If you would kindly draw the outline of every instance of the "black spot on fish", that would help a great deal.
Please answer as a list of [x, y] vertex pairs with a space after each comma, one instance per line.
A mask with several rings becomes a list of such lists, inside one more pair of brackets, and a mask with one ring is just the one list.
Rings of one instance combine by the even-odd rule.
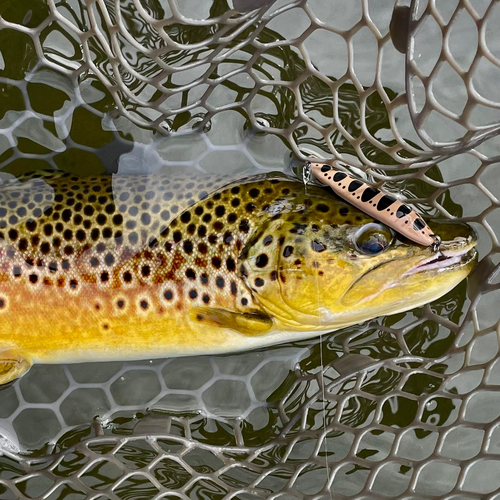
[[186, 240], [183, 244], [184, 251], [188, 254], [191, 254], [193, 250], [193, 245], [191, 241], [190, 240]]
[[239, 225], [239, 230], [245, 233], [248, 233], [250, 229], [249, 221], [244, 219], [244, 220], [241, 221]]
[[380, 211], [387, 209], [389, 206], [393, 204], [396, 200], [397, 199], [392, 196], [388, 195], [384, 195], [379, 201], [377, 205], [377, 210]]
[[367, 202], [380, 193], [380, 190], [376, 189], [377, 188], [368, 187], [363, 193], [361, 197], [361, 199], [363, 202]]
[[421, 230], [425, 227], [425, 223], [422, 219], [418, 218], [414, 221], [413, 228], [416, 230]]
[[325, 249], [326, 251], [326, 246], [320, 242], [316, 241], [312, 241], [311, 246], [312, 250], [316, 252], [323, 252]]
[[99, 214], [96, 218], [96, 222], [100, 225], [104, 225], [106, 223], [107, 219], [105, 215], [103, 214]]
[[354, 180], [349, 184], [348, 188], [349, 192], [353, 192], [363, 185], [363, 182], [362, 182], [358, 180]]
[[20, 251], [24, 251], [27, 250], [28, 246], [28, 242], [26, 238], [22, 238], [19, 242], [19, 246], [18, 247]]
[[339, 182], [343, 180], [343, 179], [348, 175], [342, 172], [338, 172], [334, 175], [333, 179], [335, 182]]
[[323, 165], [321, 168], [321, 172], [327, 172], [333, 168], [329, 165]]
[[64, 222], [69, 222], [70, 218], [71, 220], [71, 214], [72, 216], [71, 210], [67, 209], [65, 209], [62, 213], [62, 218]]
[[260, 254], [256, 259], [256, 266], [260, 268], [262, 268], [266, 266], [268, 262], [268, 258], [266, 254]]
[[398, 209], [396, 213], [396, 217], [398, 218], [402, 218], [402, 217], [407, 215], [411, 213], [411, 208], [403, 204]]

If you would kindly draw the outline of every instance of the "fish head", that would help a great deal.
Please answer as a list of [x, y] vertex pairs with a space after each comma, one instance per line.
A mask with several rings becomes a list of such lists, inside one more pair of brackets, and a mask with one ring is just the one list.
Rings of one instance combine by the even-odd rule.
[[477, 261], [476, 236], [473, 229], [467, 224], [454, 221], [428, 221], [429, 225], [443, 240], [438, 250], [416, 244], [397, 234], [391, 229], [354, 208], [343, 203], [331, 195], [320, 195], [312, 200], [310, 207], [303, 206], [272, 216], [264, 225], [256, 227], [241, 256], [241, 272], [255, 299], [275, 321], [295, 330], [326, 330], [344, 327], [383, 315], [393, 314], [409, 310], [437, 299], [453, 288], [469, 274]]

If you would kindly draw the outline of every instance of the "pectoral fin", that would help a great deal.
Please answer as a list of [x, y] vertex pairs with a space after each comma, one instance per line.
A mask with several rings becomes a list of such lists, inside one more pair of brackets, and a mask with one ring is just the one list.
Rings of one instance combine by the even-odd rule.
[[273, 321], [271, 317], [260, 312], [252, 312], [244, 313], [228, 311], [223, 309], [211, 308], [204, 308], [200, 307], [191, 311], [191, 319], [201, 324], [208, 324], [224, 328], [228, 328], [236, 331], [246, 336], [257, 336], [262, 335], [270, 331], [273, 325]]
[[0, 385], [6, 384], [22, 376], [30, 369], [32, 362], [22, 355], [12, 350], [9, 350], [0, 352]]

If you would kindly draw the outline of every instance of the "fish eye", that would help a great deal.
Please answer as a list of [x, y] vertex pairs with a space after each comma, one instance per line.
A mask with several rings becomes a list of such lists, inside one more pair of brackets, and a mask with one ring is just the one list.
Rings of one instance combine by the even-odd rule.
[[390, 245], [393, 239], [393, 234], [390, 228], [384, 225], [375, 223], [371, 223], [365, 225], [356, 232], [354, 236], [354, 242], [357, 250], [366, 255], [376, 255], [386, 250]]

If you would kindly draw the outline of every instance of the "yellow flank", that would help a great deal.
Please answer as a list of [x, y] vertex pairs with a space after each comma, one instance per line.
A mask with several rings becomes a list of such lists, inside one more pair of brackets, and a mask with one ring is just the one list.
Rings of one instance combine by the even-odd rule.
[[440, 233], [447, 253], [461, 256], [435, 269], [413, 272], [415, 267], [433, 258], [432, 250], [396, 240], [376, 256], [360, 252], [356, 245], [357, 232], [375, 221], [321, 188], [307, 187], [282, 175], [259, 176], [230, 183], [227, 179], [204, 177], [193, 179], [169, 177], [161, 173], [148, 176], [82, 178], [58, 172], [32, 174], [0, 188], [0, 383], [5, 383], [23, 374], [33, 362], [65, 362], [138, 358], [234, 351], [311, 335], [417, 306], [441, 296], [467, 275], [475, 262], [474, 233], [465, 224], [447, 224]]

